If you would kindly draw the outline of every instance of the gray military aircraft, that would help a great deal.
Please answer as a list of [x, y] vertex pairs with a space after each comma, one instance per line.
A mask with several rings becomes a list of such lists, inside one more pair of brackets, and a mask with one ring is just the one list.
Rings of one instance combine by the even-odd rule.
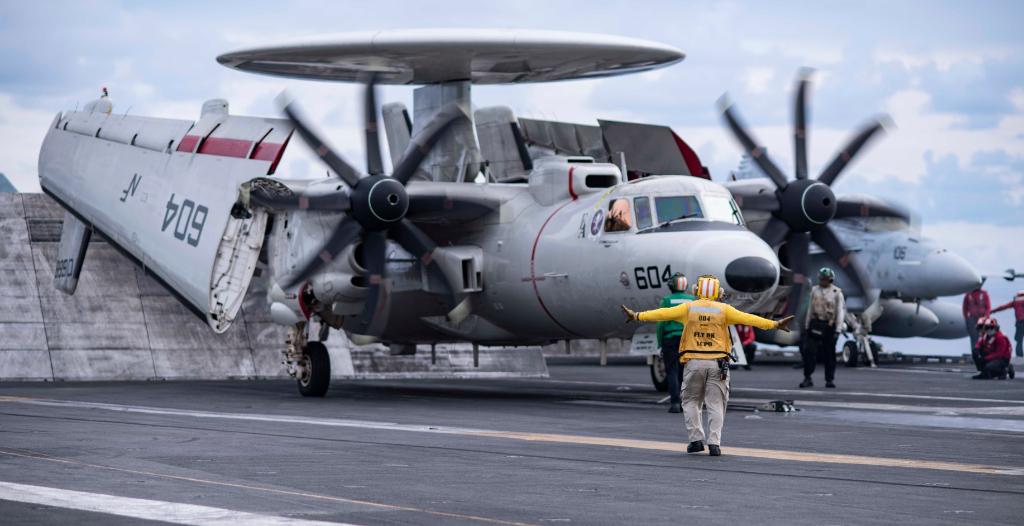
[[[560, 339], [630, 337], [636, 326], [624, 323], [617, 305], [655, 305], [673, 272], [722, 276], [735, 306], [764, 312], [778, 284], [779, 262], [773, 250], [745, 227], [738, 207], [725, 187], [702, 178], [656, 177], [626, 182], [624, 165], [530, 149], [512, 112], [501, 107], [469, 111], [471, 85], [552, 81], [640, 72], [679, 62], [684, 54], [671, 47], [635, 39], [533, 31], [420, 30], [341, 35], [225, 54], [218, 61], [237, 70], [294, 78], [365, 82], [366, 170], [351, 166], [311, 127], [294, 101], [281, 100], [286, 120], [230, 115], [226, 101], [207, 101], [198, 121], [111, 115], [111, 102], [101, 98], [82, 111], [57, 114], [40, 151], [39, 172], [41, 188], [68, 211], [54, 276], [60, 289], [73, 294], [91, 231], [99, 232], [171, 291], [217, 333], [227, 330], [234, 319], [257, 266], [267, 268], [272, 283], [267, 298], [273, 320], [290, 328], [284, 352], [287, 366], [305, 396], [324, 396], [330, 382], [330, 360], [323, 343], [330, 327], [344, 329], [355, 341], [375, 340], [397, 344], [466, 341], [483, 344], [536, 344]], [[280, 177], [275, 170], [294, 131], [333, 172], [329, 177], [299, 181]], [[387, 175], [380, 146], [375, 84], [415, 85], [413, 119], [401, 104], [386, 104], [382, 114], [394, 169]]]
[[[899, 205], [868, 195], [835, 195], [830, 187], [866, 144], [883, 131], [885, 119], [873, 119], [861, 128], [816, 179], [808, 179], [806, 145], [808, 133], [806, 99], [810, 85], [809, 70], [803, 70], [796, 81], [794, 107], [795, 180], [788, 179], [746, 129], [732, 104], [723, 98], [721, 105], [725, 122], [747, 154], [745, 174], [726, 184], [743, 210], [748, 226], [778, 251], [783, 269], [778, 295], [787, 295], [778, 312], [798, 312], [807, 294], [806, 281], [817, 269], [827, 265], [837, 271], [837, 285], [844, 290], [849, 310], [858, 313], [873, 335], [898, 337], [958, 338], [967, 336], [959, 305], [936, 298], [963, 294], [981, 285], [981, 276], [964, 258], [921, 236], [917, 220], [911, 212]], [[779, 344], [795, 344], [800, 334], [779, 332], [765, 336]], [[762, 172], [752, 177], [751, 161]]]

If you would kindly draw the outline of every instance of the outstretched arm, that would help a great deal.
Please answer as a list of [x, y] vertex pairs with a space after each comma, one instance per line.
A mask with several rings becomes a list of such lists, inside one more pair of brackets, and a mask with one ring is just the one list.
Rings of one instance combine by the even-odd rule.
[[1004, 310], [1008, 309], [1012, 307], [1014, 302], [1010, 301], [991, 310], [991, 313], [995, 313]]
[[689, 304], [685, 303], [674, 307], [658, 309], [640, 312], [635, 312], [622, 305], [622, 309], [626, 312], [627, 316], [635, 320], [649, 322], [654, 322], [680, 320], [685, 320], [688, 313]]
[[748, 325], [765, 330], [780, 329], [788, 331], [788, 324], [793, 318], [793, 316], [788, 316], [778, 321], [768, 319], [741, 311], [731, 306], [727, 306], [726, 311], [726, 322], [731, 325], [737, 324]]

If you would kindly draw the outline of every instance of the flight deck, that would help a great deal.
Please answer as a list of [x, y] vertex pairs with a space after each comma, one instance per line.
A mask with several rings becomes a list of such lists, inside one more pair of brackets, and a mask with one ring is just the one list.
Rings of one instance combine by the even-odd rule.
[[[1018, 524], [1024, 503], [1024, 383], [1017, 381], [972, 381], [969, 366], [924, 364], [838, 370], [839, 389], [796, 389], [801, 373], [779, 363], [735, 371], [721, 458], [687, 454], [682, 415], [668, 414], [663, 395], [650, 387], [647, 368], [630, 362], [599, 367], [594, 359], [569, 357], [550, 360], [548, 379], [389, 381], [335, 381], [325, 399], [300, 398], [290, 381], [129, 382], [109, 383], [8, 383], [0, 387], [0, 515], [23, 523], [126, 524], [165, 523], [374, 524], [677, 524], [681, 522], [821, 524]], [[759, 409], [772, 400], [791, 400], [796, 411], [776, 412]]]

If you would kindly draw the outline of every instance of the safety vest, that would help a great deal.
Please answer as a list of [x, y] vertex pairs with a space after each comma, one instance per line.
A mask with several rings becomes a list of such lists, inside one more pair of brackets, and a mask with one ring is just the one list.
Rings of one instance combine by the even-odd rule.
[[766, 330], [777, 328], [777, 322], [740, 311], [727, 304], [704, 299], [699, 299], [675, 307], [658, 309], [638, 313], [637, 320], [650, 322], [674, 320], [684, 324], [684, 332], [680, 344], [680, 361], [685, 362], [691, 359], [718, 359], [727, 357], [731, 349], [731, 341], [727, 326], [735, 324], [749, 325]]

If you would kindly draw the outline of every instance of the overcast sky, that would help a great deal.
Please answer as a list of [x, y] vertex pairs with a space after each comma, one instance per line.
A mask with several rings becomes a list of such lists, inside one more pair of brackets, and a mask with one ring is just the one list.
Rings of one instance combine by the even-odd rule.
[[[593, 123], [598, 117], [668, 124], [696, 149], [716, 180], [723, 180], [736, 165], [741, 151], [723, 129], [714, 103], [726, 91], [780, 165], [791, 171], [790, 108], [793, 81], [800, 67], [815, 67], [817, 81], [812, 96], [810, 162], [812, 173], [821, 168], [858, 125], [872, 115], [889, 114], [896, 126], [850, 168], [837, 185], [838, 192], [868, 192], [898, 198], [921, 213], [925, 233], [964, 255], [986, 273], [1024, 264], [1024, 2], [591, 2], [517, 1], [495, 6], [476, 1], [393, 2], [389, 1], [179, 2], [3, 2], [0, 18], [0, 168], [21, 191], [38, 191], [36, 166], [39, 144], [54, 114], [95, 98], [101, 86], [108, 86], [117, 112], [195, 120], [204, 99], [228, 98], [233, 114], [277, 115], [272, 98], [286, 86], [350, 160], [362, 159], [357, 89], [347, 85], [283, 80], [244, 74], [217, 65], [217, 54], [298, 36], [344, 31], [424, 27], [502, 27], [584, 31], [645, 38], [675, 45], [688, 55], [681, 64], [639, 76], [549, 84], [474, 88], [477, 105], [506, 104], [521, 116]], [[281, 169], [297, 176], [321, 171], [304, 147], [293, 144]], [[401, 100], [411, 106], [411, 87], [384, 89], [383, 100]]]

